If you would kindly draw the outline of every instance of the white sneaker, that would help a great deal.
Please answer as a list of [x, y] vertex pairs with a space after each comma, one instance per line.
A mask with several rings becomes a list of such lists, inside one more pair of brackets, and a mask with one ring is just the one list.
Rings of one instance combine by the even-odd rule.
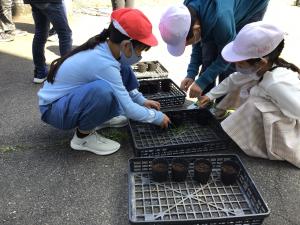
[[117, 116], [113, 118], [112, 119], [105, 122], [99, 126], [95, 128], [95, 130], [99, 130], [100, 129], [109, 127], [118, 128], [123, 127], [127, 125], [128, 125], [128, 121], [126, 117], [121, 115], [119, 116]]
[[89, 151], [94, 153], [98, 155], [108, 155], [113, 153], [119, 150], [120, 146], [120, 144], [119, 143], [109, 139], [105, 138], [97, 133], [95, 130], [94, 132], [83, 138], [78, 138], [76, 131], [73, 138], [70, 144], [72, 149], [77, 150]]
[[53, 35], [48, 36], [47, 41], [53, 42], [57, 42], [59, 39], [57, 34], [53, 34]]
[[34, 77], [33, 82], [33, 83], [38, 84], [40, 84], [44, 82], [47, 78], [48, 77], [42, 78], [38, 78]]

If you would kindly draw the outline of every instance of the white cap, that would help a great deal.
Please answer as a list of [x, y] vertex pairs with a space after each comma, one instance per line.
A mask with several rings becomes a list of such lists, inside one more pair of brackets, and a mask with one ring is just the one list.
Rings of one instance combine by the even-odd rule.
[[236, 36], [235, 40], [231, 42], [224, 47], [222, 51], [222, 55], [225, 60], [229, 62], [235, 62], [242, 61], [255, 58], [261, 58], [267, 55], [273, 51], [280, 43], [284, 38], [284, 32], [274, 25], [261, 21], [255, 22], [245, 25]]
[[167, 48], [170, 54], [174, 56], [178, 56], [182, 55], [185, 49], [186, 42], [186, 38], [188, 34], [190, 28], [191, 22], [191, 17], [190, 13], [188, 9], [185, 5], [181, 4], [180, 5], [172, 6], [167, 9], [163, 14], [160, 20], [159, 28], [162, 38], [167, 44]]

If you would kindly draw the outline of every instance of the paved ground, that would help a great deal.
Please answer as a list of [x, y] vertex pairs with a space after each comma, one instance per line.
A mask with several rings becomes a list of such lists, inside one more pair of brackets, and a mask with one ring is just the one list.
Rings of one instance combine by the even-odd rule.
[[[0, 45], [0, 188], [0, 224], [9, 225], [29, 225], [38, 224], [49, 225], [76, 224], [100, 225], [128, 225], [127, 204], [127, 160], [133, 156], [132, 149], [129, 139], [122, 140], [122, 149], [116, 154], [106, 157], [101, 157], [88, 153], [72, 151], [69, 146], [69, 141], [74, 133], [59, 131], [44, 124], [39, 119], [36, 94], [40, 86], [31, 83], [32, 75], [31, 45], [33, 26], [30, 17], [18, 18], [17, 26], [30, 32], [29, 36], [20, 38], [13, 42]], [[229, 149], [228, 152], [239, 154], [271, 210], [271, 214], [264, 224], [269, 225], [300, 225], [300, 173], [298, 169], [284, 162], [275, 162], [247, 157], [242, 153]], [[300, 16], [300, 8], [287, 6], [287, 1], [272, 0], [266, 18], [280, 24], [290, 33], [287, 39], [287, 48], [283, 55], [300, 66], [300, 59], [298, 55], [300, 34], [297, 29]], [[97, 17], [73, 15], [72, 28], [74, 32], [74, 44], [77, 45], [101, 30], [109, 21], [109, 17]], [[170, 72], [172, 78], [178, 82], [184, 74], [186, 62], [190, 59], [188, 50], [182, 58], [172, 58], [165, 51], [165, 46], [161, 44], [156, 49], [152, 49], [144, 59], [157, 59], [163, 63]], [[162, 7], [144, 6], [146, 12], [156, 26]], [[57, 57], [57, 43], [48, 43], [46, 54], [49, 62]]]

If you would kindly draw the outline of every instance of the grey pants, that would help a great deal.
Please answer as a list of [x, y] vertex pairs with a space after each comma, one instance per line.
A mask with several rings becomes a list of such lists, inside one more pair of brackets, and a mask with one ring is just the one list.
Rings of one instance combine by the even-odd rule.
[[113, 9], [114, 10], [121, 8], [128, 7], [133, 7], [134, 5], [134, 0], [111, 0]]
[[12, 10], [13, 0], [0, 0], [0, 33], [7, 31], [10, 31], [15, 30], [15, 25], [12, 19]]

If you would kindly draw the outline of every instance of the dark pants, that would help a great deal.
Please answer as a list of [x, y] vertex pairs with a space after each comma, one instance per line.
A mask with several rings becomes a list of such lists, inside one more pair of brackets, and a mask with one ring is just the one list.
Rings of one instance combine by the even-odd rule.
[[121, 8], [128, 7], [133, 7], [134, 5], [134, 0], [111, 0], [113, 9], [114, 10]]
[[[216, 60], [216, 59], [220, 53], [217, 47], [213, 41], [210, 42], [202, 43], [202, 67], [200, 73], [200, 75], [210, 66], [212, 62]], [[236, 28], [236, 33], [237, 33], [247, 24], [258, 21], [262, 20], [266, 11], [267, 7], [266, 7], [255, 15], [245, 23]], [[235, 65], [231, 64], [229, 68], [225, 71], [223, 73], [219, 74], [219, 82], [220, 82], [226, 78], [232, 73], [236, 71], [235, 69]], [[212, 88], [216, 86], [215, 82], [208, 86], [203, 90], [203, 94], [209, 92]], [[217, 102], [221, 100], [220, 98]]]
[[40, 3], [38, 4], [31, 4], [32, 9], [32, 13], [35, 25], [35, 33], [32, 46], [33, 59], [35, 67], [35, 76], [38, 78], [43, 78], [47, 76], [47, 69], [44, 49], [47, 41], [50, 23], [50, 21], [58, 35], [59, 40], [59, 44], [60, 54], [62, 56], [71, 51], [72, 45], [72, 32], [68, 24], [67, 15], [66, 15], [64, 7], [62, 3]]
[[12, 31], [15, 30], [15, 25], [12, 18], [12, 7], [13, 1], [11, 0], [0, 0], [0, 33], [8, 31]]

